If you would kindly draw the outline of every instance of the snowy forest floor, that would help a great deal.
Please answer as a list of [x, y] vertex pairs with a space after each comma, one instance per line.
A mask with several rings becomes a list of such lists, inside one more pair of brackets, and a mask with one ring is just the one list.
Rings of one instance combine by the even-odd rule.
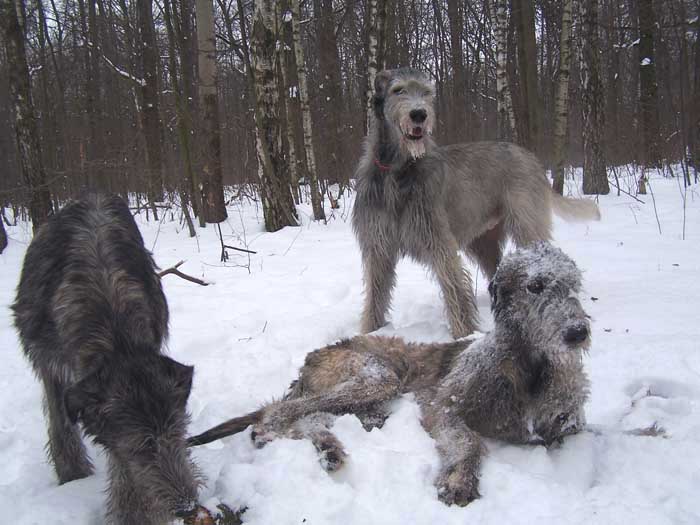
[[[652, 194], [641, 196], [643, 204], [624, 194], [600, 197], [602, 222], [569, 224], [555, 218], [554, 242], [575, 260], [584, 273], [582, 303], [593, 319], [592, 347], [584, 362], [591, 381], [591, 397], [585, 408], [590, 430], [567, 439], [558, 447], [512, 446], [490, 440], [481, 478], [481, 498], [465, 508], [447, 507], [438, 501], [433, 483], [439, 464], [434, 442], [421, 428], [417, 404], [408, 396], [397, 401], [385, 427], [366, 433], [353, 415], [339, 418], [334, 428], [350, 455], [346, 468], [331, 476], [321, 469], [314, 447], [307, 441], [279, 440], [258, 451], [250, 442], [250, 431], [194, 450], [194, 457], [207, 479], [200, 500], [213, 510], [220, 501], [232, 508], [247, 506], [243, 522], [261, 525], [517, 524], [700, 523], [700, 187], [693, 185], [686, 191], [685, 234], [682, 180], [652, 176]], [[232, 251], [226, 264], [219, 262], [220, 247], [215, 228], [207, 227], [191, 240], [176, 221], [146, 222], [142, 214], [137, 216], [146, 244], [162, 269], [186, 259], [180, 270], [215, 283], [205, 288], [168, 275], [163, 279], [171, 313], [169, 355], [196, 368], [190, 404], [193, 434], [283, 394], [309, 351], [358, 333], [362, 299], [361, 259], [350, 226], [351, 195], [324, 225], [309, 221], [310, 208], [301, 205], [302, 226], [264, 234], [261, 213], [252, 202], [234, 202], [222, 227], [227, 244], [256, 250], [255, 256]], [[41, 390], [19, 348], [9, 312], [31, 228], [22, 224], [9, 228], [10, 244], [0, 259], [0, 346], [3, 352], [0, 370], [0, 506], [5, 524], [87, 524], [102, 523], [106, 469], [104, 454], [90, 444], [97, 474], [59, 487], [43, 450], [46, 437], [41, 404]], [[449, 334], [439, 290], [424, 268], [405, 259], [400, 264], [390, 324], [379, 331], [417, 341], [447, 341]], [[486, 279], [476, 276], [477, 299], [484, 329], [492, 327]], [[658, 425], [658, 436], [634, 436], [625, 431]], [[633, 186], [633, 178], [623, 180], [623, 189]]]

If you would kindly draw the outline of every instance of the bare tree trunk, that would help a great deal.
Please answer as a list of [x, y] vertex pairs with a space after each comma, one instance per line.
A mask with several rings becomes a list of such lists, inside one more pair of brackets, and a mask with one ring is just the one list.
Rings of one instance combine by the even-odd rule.
[[152, 207], [154, 202], [162, 200], [163, 196], [163, 159], [162, 148], [163, 136], [159, 105], [158, 60], [159, 55], [155, 35], [151, 0], [136, 0], [141, 48], [141, 60], [143, 71], [143, 82], [141, 86], [141, 95], [142, 101], [141, 116], [146, 146], [146, 155], [148, 171], [148, 197]]
[[35, 233], [52, 212], [52, 204], [44, 170], [31, 90], [29, 71], [27, 64], [25, 46], [25, 33], [26, 21], [23, 0], [0, 0], [0, 20], [2, 25], [9, 80], [11, 102], [13, 106], [15, 133], [19, 156], [19, 162], [22, 178], [30, 193], [29, 211]]
[[227, 215], [224, 200], [222, 177], [221, 152], [221, 144], [217, 94], [216, 85], [216, 53], [213, 12], [214, 8], [212, 0], [196, 0], [197, 36], [199, 51], [199, 95], [202, 127], [200, 138], [203, 142], [204, 155], [202, 169], [202, 198], [203, 208], [202, 213], [207, 223], [217, 223], [226, 219]]
[[300, 105], [302, 114], [303, 140], [307, 162], [306, 169], [310, 186], [312, 205], [315, 220], [326, 220], [323, 205], [323, 195], [320, 191], [316, 165], [313, 130], [309, 100], [305, 60], [300, 33], [300, 9], [299, 0], [289, 0], [292, 12], [292, 30], [299, 88]]
[[177, 121], [178, 135], [184, 167], [184, 180], [177, 183], [183, 213], [189, 232], [190, 237], [195, 237], [196, 233], [189, 210], [190, 198], [188, 192], [191, 186], [193, 171], [191, 158], [189, 118], [187, 108], [187, 102], [182, 99], [182, 89], [177, 67], [176, 52], [176, 39], [173, 24], [173, 18], [170, 0], [164, 0], [164, 15], [168, 37], [169, 59], [169, 71], [175, 97], [175, 106]]
[[694, 57], [693, 61], [692, 86], [692, 97], [690, 102], [691, 110], [690, 121], [691, 135], [691, 148], [693, 163], [695, 170], [695, 182], [698, 183], [697, 171], [700, 167], [700, 25], [695, 23], [695, 41], [693, 45], [693, 49]]
[[366, 96], [366, 120], [365, 135], [369, 132], [370, 124], [372, 120], [373, 110], [372, 100], [374, 91], [374, 84], [376, 76], [378, 72], [378, 66], [377, 62], [378, 54], [377, 10], [377, 0], [368, 0], [368, 10], [367, 23], [368, 27], [367, 72], [367, 79], [368, 77]]
[[255, 0], [255, 8], [251, 38], [252, 61], [256, 99], [255, 111], [257, 132], [257, 149], [261, 182], [260, 187], [266, 230], [272, 232], [287, 226], [297, 225], [297, 219], [292, 196], [289, 185], [289, 176], [283, 159], [278, 93], [276, 78], [276, 63], [279, 58], [276, 45], [279, 35], [274, 11], [275, 3], [270, 0]]
[[581, 67], [583, 99], [583, 142], [584, 150], [583, 173], [583, 193], [588, 194], [609, 194], [609, 189], [604, 152], [602, 146], [602, 141], [604, 125], [604, 114], [602, 84], [599, 71], [598, 18], [598, 0], [584, 0], [583, 11], [583, 38]]
[[660, 165], [659, 136], [658, 91], [656, 74], [655, 37], [656, 18], [653, 7], [652, 0], [639, 0], [639, 53], [640, 103], [643, 145], [642, 162], [645, 167]]
[[294, 66], [294, 58], [289, 56], [294, 51], [288, 44], [291, 34], [291, 10], [287, 11], [289, 2], [282, 2], [282, 7], [285, 11], [284, 15], [280, 17], [280, 11], [275, 12], [277, 16], [276, 23], [280, 31], [281, 50], [279, 52], [278, 70], [281, 76], [280, 93], [280, 101], [285, 113], [285, 127], [287, 150], [289, 160], [288, 164], [290, 179], [290, 184], [294, 200], [297, 205], [301, 202], [299, 187], [299, 165], [296, 147], [295, 128], [295, 122], [293, 109], [294, 89], [290, 82], [290, 71]]
[[446, 115], [448, 123], [448, 134], [451, 142], [461, 142], [465, 140], [472, 140], [471, 132], [475, 127], [473, 121], [467, 127], [467, 108], [468, 104], [467, 75], [464, 63], [464, 55], [462, 47], [462, 33], [464, 29], [464, 22], [458, 0], [447, 0], [447, 7], [450, 37], [452, 77], [452, 110]]
[[493, 2], [494, 10], [494, 14], [496, 49], [496, 81], [498, 124], [498, 137], [502, 140], [515, 139], [515, 133], [516, 127], [508, 79], [507, 64], [508, 60], [507, 51], [508, 16], [508, 0], [496, 0]]
[[[3, 221], [0, 218], [0, 254], [2, 254], [4, 250], [7, 246], [8, 244], [8, 240], [6, 232]], [[0, 211], [1, 213], [1, 209], [0, 207]]]
[[537, 59], [533, 0], [513, 0], [514, 7], [512, 15], [515, 19], [515, 25], [518, 38], [518, 65], [522, 98], [522, 109], [523, 123], [521, 127], [524, 134], [520, 137], [524, 146], [540, 154], [540, 125], [541, 111], [538, 91], [537, 72]]
[[560, 44], [560, 58], [559, 73], [555, 103], [554, 141], [553, 150], [553, 188], [558, 194], [563, 194], [564, 176], [564, 166], [566, 158], [568, 119], [568, 98], [570, 71], [571, 51], [572, 4], [574, 0], [564, 0], [562, 7], [562, 20]]

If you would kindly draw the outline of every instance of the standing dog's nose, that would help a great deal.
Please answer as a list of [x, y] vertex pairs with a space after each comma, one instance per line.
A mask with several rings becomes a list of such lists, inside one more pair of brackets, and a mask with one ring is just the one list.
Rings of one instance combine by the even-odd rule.
[[427, 114], [426, 110], [422, 109], [415, 109], [410, 111], [409, 115], [412, 120], [417, 123], [422, 123], [426, 120], [427, 116]]
[[581, 324], [567, 328], [564, 334], [563, 338], [566, 343], [580, 343], [584, 341], [588, 336], [588, 330], [587, 325]]

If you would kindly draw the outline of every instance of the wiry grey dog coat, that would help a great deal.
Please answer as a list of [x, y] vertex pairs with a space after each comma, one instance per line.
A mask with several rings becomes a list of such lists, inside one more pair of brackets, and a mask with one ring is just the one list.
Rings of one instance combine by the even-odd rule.
[[476, 260], [489, 279], [494, 276], [507, 235], [520, 247], [551, 238], [551, 210], [568, 220], [587, 220], [600, 218], [595, 202], [562, 197], [552, 191], [542, 166], [532, 153], [514, 144], [495, 142], [480, 142], [439, 147], [431, 138], [435, 118], [433, 105], [434, 89], [425, 74], [410, 68], [379, 72], [375, 81], [374, 114], [364, 152], [356, 172], [357, 191], [352, 220], [361, 251], [364, 270], [365, 302], [361, 328], [364, 333], [374, 331], [384, 324], [395, 281], [395, 267], [399, 257], [408, 256], [430, 267], [441, 288], [453, 337], [468, 335], [478, 327], [477, 314], [470, 276], [463, 266], [458, 254], [459, 249]]
[[93, 469], [81, 437], [81, 429], [106, 450], [109, 462], [108, 523], [118, 525], [165, 525], [177, 515], [187, 515], [195, 508], [199, 479], [186, 447], [187, 404], [194, 368], [181, 364], [162, 354], [162, 346], [167, 334], [168, 308], [151, 255], [147, 250], [126, 203], [119, 198], [95, 198], [67, 205], [40, 229], [27, 250], [13, 313], [24, 350], [44, 388], [49, 438], [48, 451], [61, 484], [90, 475]]
[[529, 249], [521, 249], [503, 260], [490, 285], [495, 325], [494, 330], [476, 341], [463, 340], [445, 344], [411, 344], [397, 338], [361, 336], [311, 352], [285, 397], [248, 415], [230, 420], [190, 439], [192, 445], [203, 444], [243, 430], [253, 424], [252, 436], [257, 446], [281, 436], [310, 439], [320, 452], [323, 467], [330, 471], [342, 467], [346, 454], [342, 445], [330, 430], [334, 414], [355, 413], [367, 428], [382, 424], [386, 416], [386, 402], [404, 393], [413, 392], [421, 407], [423, 425], [436, 441], [442, 465], [435, 481], [439, 498], [446, 503], [464, 505], [478, 496], [478, 478], [483, 451], [482, 436], [523, 444], [549, 444], [582, 429], [585, 423], [583, 407], [588, 391], [588, 383], [582, 364], [582, 353], [590, 343], [588, 320], [576, 296], [581, 288], [580, 273], [573, 261], [558, 249], [546, 243], [537, 243]]

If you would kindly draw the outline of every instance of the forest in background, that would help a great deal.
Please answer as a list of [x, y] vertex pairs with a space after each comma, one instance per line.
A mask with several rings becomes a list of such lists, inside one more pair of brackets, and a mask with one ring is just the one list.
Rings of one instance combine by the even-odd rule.
[[644, 167], [667, 167], [669, 176], [682, 177], [685, 185], [697, 184], [696, 168], [700, 163], [700, 50], [698, 44], [699, 2], [686, 0], [281, 0], [0, 0], [0, 163], [0, 206], [6, 223], [28, 214], [36, 226], [55, 208], [85, 190], [131, 194], [156, 217], [163, 207], [178, 207], [193, 236], [196, 224], [217, 223], [226, 218], [225, 201], [243, 195], [261, 202], [268, 232], [298, 222], [294, 203], [311, 201], [316, 220], [348, 189], [368, 123], [368, 103], [374, 76], [381, 69], [408, 66], [428, 71], [438, 91], [436, 137], [439, 143], [500, 139], [517, 142], [534, 151], [554, 175], [555, 189], [561, 192], [563, 176], [570, 166], [584, 166], [583, 192], [590, 194], [624, 191], [615, 181], [615, 166], [634, 166], [639, 172], [637, 192], [645, 193]]

